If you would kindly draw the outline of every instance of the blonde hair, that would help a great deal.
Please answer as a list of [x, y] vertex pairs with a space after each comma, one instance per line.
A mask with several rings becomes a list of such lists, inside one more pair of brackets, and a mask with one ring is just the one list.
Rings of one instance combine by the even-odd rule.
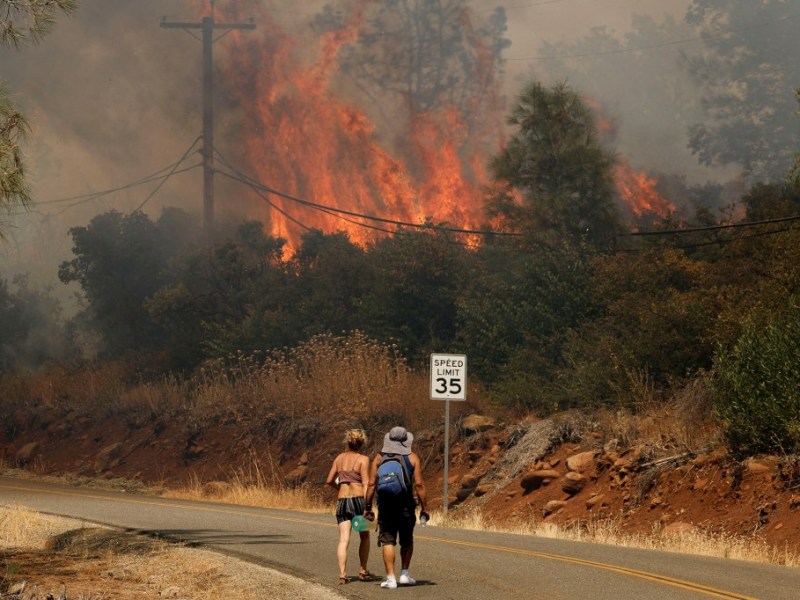
[[366, 445], [367, 440], [365, 432], [360, 429], [352, 429], [347, 431], [344, 441], [345, 445], [352, 451], [358, 451]]

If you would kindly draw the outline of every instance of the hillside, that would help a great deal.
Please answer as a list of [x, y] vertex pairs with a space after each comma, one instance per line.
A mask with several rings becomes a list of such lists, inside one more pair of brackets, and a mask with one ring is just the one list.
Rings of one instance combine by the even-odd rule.
[[[563, 416], [557, 419], [498, 422], [494, 418], [471, 415], [457, 419], [452, 433], [449, 486], [451, 518], [479, 513], [486, 524], [521, 528], [550, 523], [575, 531], [604, 527], [624, 534], [652, 534], [656, 537], [695, 531], [715, 536], [743, 536], [794, 553], [800, 548], [800, 461], [795, 457], [760, 456], [739, 461], [721, 448], [705, 453], [650, 444], [623, 445], [578, 416]], [[290, 435], [232, 418], [197, 422], [177, 413], [168, 419], [137, 420], [117, 414], [96, 421], [73, 412], [18, 410], [3, 430], [2, 455], [8, 467], [17, 466], [38, 475], [67, 475], [75, 483], [103, 482], [133, 490], [149, 487], [178, 488], [199, 485], [211, 499], [232, 478], [256, 472], [265, 480], [303, 489], [332, 506], [332, 491], [321, 485], [334, 455], [341, 450], [341, 432], [314, 426], [296, 428]], [[415, 431], [415, 449], [424, 462], [432, 509], [441, 511], [443, 487], [443, 427]], [[374, 429], [370, 434], [369, 453], [377, 451], [383, 430]]]

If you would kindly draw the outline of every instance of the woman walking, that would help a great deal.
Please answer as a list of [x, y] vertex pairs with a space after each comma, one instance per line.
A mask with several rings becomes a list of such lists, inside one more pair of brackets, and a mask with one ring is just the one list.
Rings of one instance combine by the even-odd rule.
[[[334, 459], [326, 483], [338, 490], [338, 498], [336, 516], [339, 529], [339, 539], [337, 549], [337, 556], [339, 571], [339, 584], [347, 584], [350, 580], [346, 574], [347, 550], [350, 542], [352, 519], [356, 516], [364, 514], [365, 508], [364, 498], [366, 485], [369, 479], [369, 461], [367, 456], [361, 452], [366, 444], [366, 436], [363, 430], [353, 429], [346, 433], [344, 442], [345, 450]], [[375, 577], [366, 569], [369, 553], [369, 531], [360, 531], [359, 557], [360, 563], [359, 580], [370, 581]]]

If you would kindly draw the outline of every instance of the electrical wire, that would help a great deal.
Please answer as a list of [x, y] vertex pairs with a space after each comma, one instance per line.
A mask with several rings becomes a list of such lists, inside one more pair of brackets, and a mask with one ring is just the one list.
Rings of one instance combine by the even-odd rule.
[[151, 192], [147, 197], [133, 212], [137, 212], [141, 210], [158, 191], [175, 173], [178, 165], [179, 165], [191, 154], [196, 144], [203, 138], [199, 135], [184, 153], [175, 165], [170, 171]]
[[[24, 206], [29, 207], [46, 206], [68, 202], [73, 202], [60, 210], [50, 213], [45, 213], [35, 210], [27, 210], [9, 213], [5, 213], [6, 216], [24, 216], [32, 213], [47, 217], [57, 216], [72, 208], [114, 193], [163, 179], [164, 181], [172, 176], [198, 168], [202, 164], [197, 164], [181, 169], [177, 169], [187, 158], [201, 137], [197, 137], [181, 158], [177, 161], [155, 172], [123, 185], [103, 190], [63, 198], [29, 202]], [[162, 175], [165, 171], [169, 171], [167, 176]]]
[[410, 222], [369, 215], [318, 203], [303, 199], [277, 190], [243, 173], [225, 161], [227, 166], [247, 183], [263, 191], [310, 208], [333, 214], [334, 213], [368, 220], [376, 222], [418, 229], [432, 229], [454, 233], [473, 235], [519, 237], [523, 235], [517, 232], [495, 231], [465, 229], [445, 226]]
[[793, 216], [755, 221], [750, 221], [702, 227], [664, 230], [658, 230], [631, 232], [618, 234], [614, 237], [636, 237], [649, 236], [670, 235], [692, 233], [705, 232], [726, 229], [750, 227], [779, 223], [791, 222], [800, 220], [800, 215], [793, 215]]

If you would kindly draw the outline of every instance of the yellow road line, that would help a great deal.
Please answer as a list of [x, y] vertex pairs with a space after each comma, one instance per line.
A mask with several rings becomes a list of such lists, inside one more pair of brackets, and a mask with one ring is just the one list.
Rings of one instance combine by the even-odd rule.
[[[586, 566], [635, 577], [670, 586], [702, 593], [711, 597], [730, 600], [757, 600], [754, 598], [704, 585], [644, 571], [578, 558], [529, 550], [475, 542], [438, 538], [416, 534], [415, 538], [424, 540], [479, 549], [504, 552]], [[16, 491], [45, 493], [51, 495], [109, 500], [114, 502], [187, 509], [202, 512], [208, 512], [278, 521], [306, 524], [317, 526], [337, 527], [337, 525], [313, 520], [289, 517], [278, 517], [234, 509], [173, 503], [154, 500], [140, 500], [133, 498], [118, 498], [95, 494], [21, 487], [0, 482], [0, 487]]]

